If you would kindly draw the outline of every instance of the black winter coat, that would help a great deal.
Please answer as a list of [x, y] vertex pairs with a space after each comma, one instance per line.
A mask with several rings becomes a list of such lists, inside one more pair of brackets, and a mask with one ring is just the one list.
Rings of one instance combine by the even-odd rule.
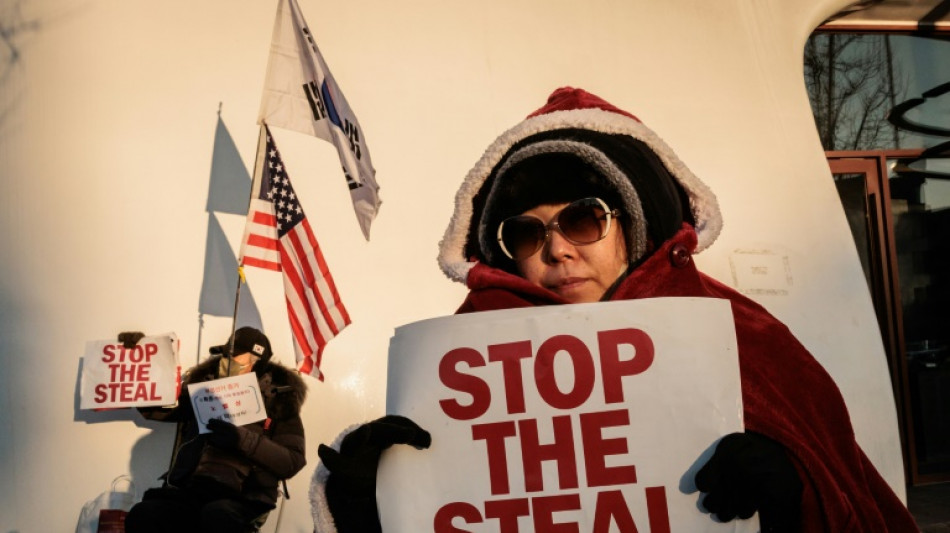
[[180, 423], [171, 464], [166, 475], [165, 486], [219, 492], [222, 497], [235, 497], [273, 509], [276, 505], [279, 480], [291, 478], [306, 465], [304, 428], [300, 416], [300, 409], [306, 394], [306, 385], [297, 373], [281, 365], [265, 361], [259, 361], [252, 367], [258, 379], [268, 416], [267, 420], [239, 427], [240, 439], [235, 450], [227, 450], [216, 447], [200, 434], [187, 391], [187, 385], [216, 379], [220, 356], [215, 356], [193, 367], [184, 376], [178, 404], [175, 408], [139, 408], [145, 419]]

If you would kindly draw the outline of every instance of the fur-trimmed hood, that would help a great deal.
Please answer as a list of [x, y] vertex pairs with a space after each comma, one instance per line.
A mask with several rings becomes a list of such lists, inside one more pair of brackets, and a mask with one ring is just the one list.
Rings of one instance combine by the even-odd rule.
[[[307, 385], [297, 372], [278, 363], [260, 360], [256, 362], [253, 369], [258, 379], [268, 416], [277, 420], [284, 420], [298, 415], [306, 397]], [[189, 370], [182, 379], [182, 386], [186, 387], [190, 384], [205, 382], [216, 378], [221, 356], [213, 356]]]
[[464, 283], [472, 267], [478, 262], [487, 262], [479, 250], [477, 227], [496, 172], [515, 151], [521, 148], [529, 137], [560, 130], [583, 130], [611, 135], [627, 136], [641, 142], [653, 151], [687, 196], [691, 218], [698, 237], [697, 253], [714, 243], [722, 227], [722, 220], [716, 197], [708, 187], [693, 174], [664, 141], [633, 115], [581, 89], [565, 87], [553, 92], [544, 106], [498, 137], [486, 150], [481, 158], [468, 173], [456, 195], [456, 203], [453, 215], [441, 241], [438, 259], [440, 267], [450, 279]]

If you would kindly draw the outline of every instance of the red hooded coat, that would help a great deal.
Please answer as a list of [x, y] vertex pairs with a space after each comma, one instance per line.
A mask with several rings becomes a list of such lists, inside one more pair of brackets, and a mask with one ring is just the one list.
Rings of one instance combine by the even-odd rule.
[[[691, 256], [696, 247], [696, 234], [690, 225], [683, 228], [621, 282], [611, 299], [620, 300], [656, 297], [705, 297], [726, 299], [731, 302], [735, 321], [746, 428], [779, 442], [787, 449], [804, 484], [802, 503], [802, 532], [918, 532], [914, 519], [858, 446], [843, 398], [832, 378], [785, 326], [755, 302], [697, 270]], [[509, 273], [478, 263], [468, 273], [467, 282], [470, 292], [457, 312], [462, 313], [567, 303], [556, 294]]]

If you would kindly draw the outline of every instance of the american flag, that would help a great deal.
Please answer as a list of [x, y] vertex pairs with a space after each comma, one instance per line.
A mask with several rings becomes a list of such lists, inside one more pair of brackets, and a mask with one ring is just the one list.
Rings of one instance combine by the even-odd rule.
[[242, 247], [240, 264], [283, 272], [283, 277], [288, 315], [293, 336], [298, 370], [324, 380], [320, 368], [323, 347], [350, 323], [350, 318], [341, 300], [321, 250], [289, 179], [269, 129], [265, 123], [261, 129], [257, 167]]

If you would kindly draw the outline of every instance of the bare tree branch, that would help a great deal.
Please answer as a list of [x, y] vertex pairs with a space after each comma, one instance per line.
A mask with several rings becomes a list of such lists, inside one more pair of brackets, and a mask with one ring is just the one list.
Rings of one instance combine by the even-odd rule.
[[823, 147], [827, 150], [849, 149], [854, 150], [878, 148], [899, 143], [900, 133], [886, 121], [886, 114], [893, 102], [902, 99], [906, 89], [906, 82], [890, 55], [889, 42], [880, 35], [835, 34], [815, 34], [806, 43], [804, 58], [804, 75], [815, 122]]

